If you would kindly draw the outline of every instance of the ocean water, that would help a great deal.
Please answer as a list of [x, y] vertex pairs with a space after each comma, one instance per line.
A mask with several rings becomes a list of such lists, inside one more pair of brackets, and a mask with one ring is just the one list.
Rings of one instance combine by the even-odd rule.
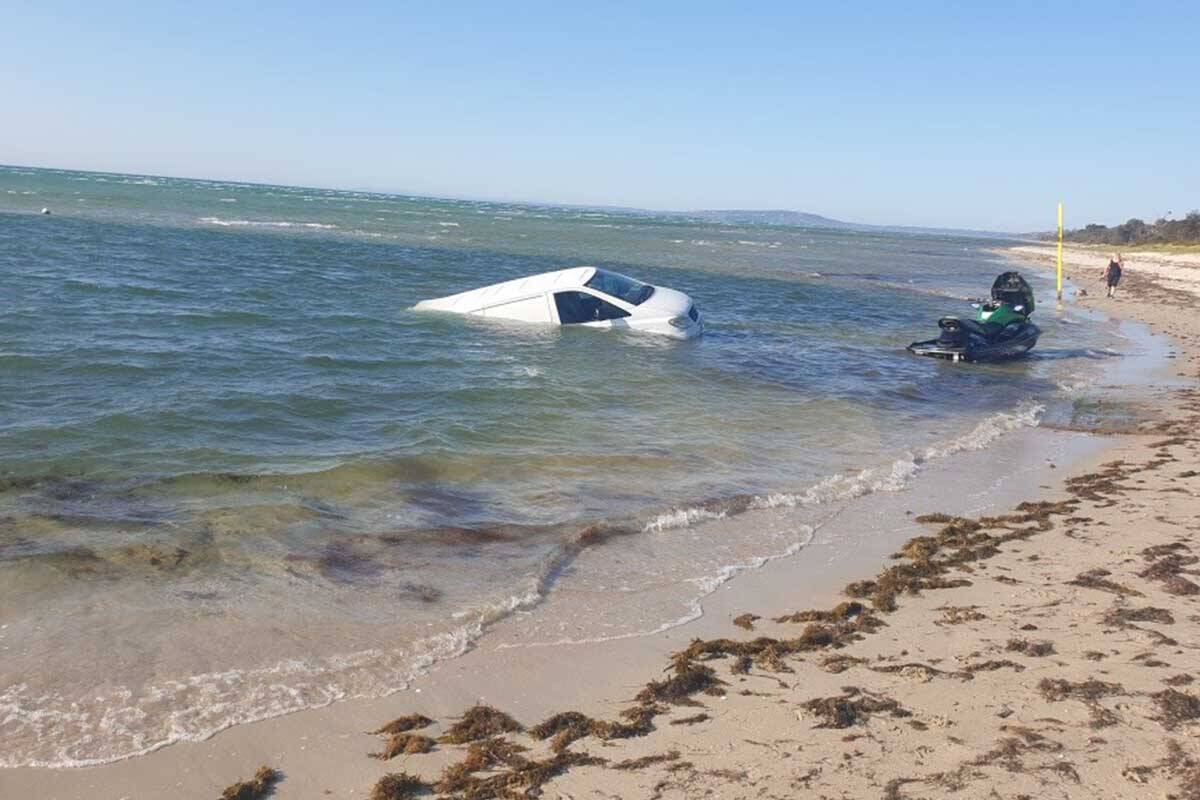
[[[734, 573], [802, 550], [823, 515], [865, 493], [902, 490], [923, 465], [986, 446], [1069, 407], [1076, 392], [1096, 380], [1123, 344], [1105, 321], [1054, 309], [1051, 284], [1034, 274], [1043, 338], [1031, 358], [1009, 365], [957, 366], [908, 355], [905, 344], [934, 335], [939, 315], [971, 312], [962, 298], [983, 295], [1005, 265], [988, 240], [713, 224], [672, 216], [0, 166], [0, 739], [0, 766], [88, 764], [120, 759], [244, 722], [352, 697], [382, 695], [480, 641], [493, 621], [537, 606], [566, 579], [610, 590], [617, 614], [605, 635], [634, 635], [678, 622], [675, 611], [639, 605], [629, 575], [670, 584], [697, 599]], [[705, 315], [706, 336], [682, 343], [637, 333], [533, 327], [411, 311], [416, 301], [539, 271], [582, 264], [598, 265], [689, 293]], [[780, 524], [720, 537], [703, 536], [705, 521], [776, 508]], [[602, 548], [581, 576], [577, 556]], [[637, 561], [653, 540], [653, 561]]]

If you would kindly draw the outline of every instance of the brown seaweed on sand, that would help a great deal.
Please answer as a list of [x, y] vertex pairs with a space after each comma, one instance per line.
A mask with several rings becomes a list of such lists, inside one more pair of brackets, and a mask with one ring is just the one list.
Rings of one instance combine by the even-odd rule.
[[1072, 580], [1067, 583], [1071, 585], [1103, 591], [1124, 596], [1143, 596], [1141, 592], [1121, 585], [1107, 579], [1111, 572], [1102, 568], [1096, 568], [1079, 574]]
[[1125, 693], [1124, 688], [1119, 684], [1103, 682], [1093, 679], [1081, 682], [1072, 682], [1067, 680], [1046, 678], [1039, 683], [1038, 690], [1047, 702], [1057, 702], [1069, 699], [1074, 699], [1084, 702], [1088, 709], [1091, 719], [1089, 725], [1093, 728], [1101, 728], [1116, 724], [1119, 720], [1113, 712], [1099, 703], [1100, 698]]
[[369, 796], [369, 800], [405, 800], [416, 797], [423, 789], [425, 785], [420, 779], [405, 772], [386, 774], [376, 783]]
[[554, 736], [551, 746], [554, 751], [559, 751], [563, 750], [576, 740], [593, 734], [599, 725], [598, 721], [591, 718], [578, 711], [569, 711], [556, 714], [529, 729], [528, 733], [537, 740], [543, 740]]
[[240, 781], [226, 788], [221, 795], [221, 800], [256, 800], [267, 797], [271, 794], [276, 783], [282, 780], [282, 773], [268, 766], [264, 765], [257, 770], [253, 778], [245, 781]]
[[960, 670], [958, 674], [968, 680], [973, 679], [974, 675], [980, 672], [990, 672], [1005, 668], [1010, 668], [1017, 672], [1021, 672], [1025, 670], [1025, 666], [1009, 659], [1000, 659], [998, 660], [990, 660], [969, 665]]
[[1150, 622], [1167, 625], [1175, 624], [1174, 616], [1167, 609], [1155, 607], [1135, 608], [1137, 609], [1113, 608], [1106, 612], [1104, 616], [1105, 624], [1117, 627], [1125, 627], [1134, 622]]
[[390, 736], [381, 752], [369, 753], [370, 757], [382, 760], [388, 760], [400, 754], [417, 754], [430, 752], [435, 747], [435, 740], [430, 737], [413, 733], [398, 733]]
[[486, 705], [477, 705], [465, 711], [463, 715], [439, 740], [444, 743], [457, 744], [472, 742], [504, 733], [522, 730], [522, 726], [508, 714]]
[[774, 622], [783, 623], [816, 622], [846, 624], [862, 616], [863, 622], [859, 625], [872, 629], [883, 623], [859, 602], [850, 601], [841, 603], [828, 611], [819, 611], [813, 610], [797, 612], [775, 618]]
[[1096, 700], [1100, 698], [1124, 693], [1124, 688], [1119, 684], [1103, 682], [1093, 679], [1089, 679], [1082, 682], [1073, 682], [1063, 679], [1044, 678], [1038, 685], [1038, 690], [1048, 702], [1059, 702], [1067, 699], [1090, 700]]
[[433, 720], [420, 714], [411, 714], [394, 719], [371, 733], [380, 735], [401, 733], [426, 727], [433, 724]]
[[1158, 719], [1167, 729], [1173, 729], [1182, 723], [1190, 722], [1200, 718], [1200, 699], [1190, 694], [1173, 689], [1167, 689], [1150, 695], [1159, 707], [1160, 713]]
[[817, 728], [847, 728], [856, 724], [865, 723], [872, 714], [887, 713], [894, 717], [903, 718], [912, 716], [911, 712], [901, 707], [897, 701], [887, 697], [866, 692], [856, 687], [843, 687], [841, 696], [812, 699], [801, 704], [802, 708], [820, 718], [821, 722], [817, 724]]
[[749, 631], [754, 631], [754, 622], [762, 617], [751, 613], [744, 613], [733, 619], [732, 621], [734, 625]]
[[666, 762], [677, 761], [680, 757], [679, 751], [671, 751], [661, 754], [644, 756], [636, 759], [631, 759], [615, 763], [611, 765], [613, 769], [622, 770], [638, 770], [652, 765]]
[[935, 624], [944, 625], [956, 625], [986, 619], [985, 615], [978, 611], [978, 606], [957, 607], [953, 606], [945, 606], [937, 610], [942, 612], [942, 618], [935, 621]]
[[[469, 800], [494, 800], [498, 798], [534, 798], [541, 794], [540, 786], [574, 766], [601, 765], [608, 763], [603, 759], [571, 751], [562, 751], [542, 760], [532, 760], [512, 753], [508, 753], [504, 762], [506, 769], [484, 777], [477, 777], [471, 773], [493, 766], [485, 761], [472, 761], [470, 751], [466, 760], [447, 768], [438, 784], [433, 788], [441, 794], [450, 794]], [[475, 764], [485, 764], [476, 769]]]
[[1006, 651], [1013, 652], [1018, 652], [1025, 655], [1033, 657], [1043, 657], [1054, 653], [1055, 651], [1053, 643], [1049, 641], [1031, 641], [1019, 638], [1009, 639], [1006, 645]]
[[[711, 668], [693, 661], [691, 656], [692, 646], [686, 651], [675, 656], [671, 669], [675, 673], [663, 681], [651, 681], [634, 698], [643, 705], [657, 703], [680, 704], [694, 703], [692, 696], [701, 692], [721, 694], [724, 682], [717, 677], [715, 671]], [[697, 640], [693, 645], [706, 644]]]
[[1178, 548], [1171, 545], [1162, 545], [1155, 548], [1147, 548], [1142, 551], [1143, 557], [1150, 561], [1150, 565], [1138, 573], [1139, 577], [1161, 582], [1166, 593], [1181, 596], [1188, 596], [1200, 593], [1200, 586], [1184, 577], [1184, 573], [1195, 574], [1194, 570], [1184, 569], [1198, 562], [1200, 558], [1193, 556], [1185, 556], [1178, 552]]
[[599, 721], [577, 711], [560, 712], [529, 729], [529, 733], [534, 739], [542, 740], [552, 737], [551, 749], [556, 752], [564, 750], [576, 740], [589, 736], [594, 736], [603, 740], [633, 738], [646, 735], [652, 730], [654, 717], [667, 711], [665, 706], [650, 703], [634, 706], [619, 713], [623, 721]]
[[1022, 772], [1026, 769], [1021, 757], [1031, 752], [1060, 752], [1063, 748], [1062, 744], [1049, 739], [1037, 732], [1022, 726], [1005, 726], [1001, 729], [1014, 735], [999, 739], [994, 748], [967, 763], [971, 766], [998, 766], [1010, 772]]

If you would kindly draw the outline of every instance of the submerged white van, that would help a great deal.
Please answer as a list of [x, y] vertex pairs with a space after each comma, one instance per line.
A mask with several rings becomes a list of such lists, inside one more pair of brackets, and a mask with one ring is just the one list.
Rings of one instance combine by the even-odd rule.
[[620, 274], [592, 267], [584, 266], [537, 274], [444, 297], [420, 301], [414, 306], [415, 310], [441, 311], [536, 323], [642, 330], [683, 339], [693, 338], [703, 333], [703, 322], [695, 305], [686, 294], [672, 289], [646, 284]]

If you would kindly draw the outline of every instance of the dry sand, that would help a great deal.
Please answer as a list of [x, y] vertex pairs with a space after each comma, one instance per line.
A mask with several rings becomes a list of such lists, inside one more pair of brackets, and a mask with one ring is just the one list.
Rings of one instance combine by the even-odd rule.
[[[1141, 290], [1136, 293], [1137, 299], [1148, 300], [1152, 294], [1164, 291], [1196, 296], [1200, 296], [1200, 253], [1173, 253], [1150, 250], [1123, 250], [1094, 246], [1064, 245], [1064, 272], [1067, 279], [1072, 280], [1089, 294], [1104, 293], [1103, 272], [1113, 252], [1120, 252], [1125, 266], [1121, 287], [1131, 282], [1138, 282]], [[1056, 245], [1036, 244], [1009, 248], [1006, 253], [1015, 258], [1051, 265], [1056, 262]]]
[[[83, 770], [16, 770], [0, 774], [0, 797], [13, 798], [219, 797], [223, 786], [252, 775], [261, 762], [282, 769], [277, 798], [366, 797], [384, 774], [403, 772], [473, 797], [542, 795], [551, 798], [818, 798], [1059, 797], [1200, 798], [1200, 650], [1200, 540], [1200, 392], [1191, 387], [1200, 367], [1200, 335], [1191, 265], [1169, 263], [1162, 278], [1130, 252], [1121, 297], [1111, 302], [1100, 293], [1078, 300], [1146, 322], [1175, 339], [1174, 372], [1189, 378], [1162, 390], [1158, 409], [1133, 432], [1113, 437], [1102, 459], [1008, 512], [984, 519], [928, 517], [897, 521], [897, 528], [925, 528], [877, 577], [840, 593], [838, 582], [788, 585], [786, 565], [776, 565], [772, 592], [741, 593], [736, 580], [699, 623], [652, 637], [543, 653], [533, 649], [471, 653], [436, 672], [422, 689], [382, 700], [356, 701], [233, 729], [206, 742], [177, 745], [130, 762]], [[405, 713], [424, 712], [435, 722], [410, 732], [439, 738], [454, 731], [455, 718], [480, 698], [532, 727], [559, 712], [580, 711], [533, 732], [508, 731], [481, 712], [477, 736], [492, 730], [524, 749], [397, 739], [392, 749], [434, 749], [381, 760], [366, 755], [389, 747], [388, 737], [366, 733]], [[781, 616], [805, 607], [821, 609], [796, 621], [733, 620], [739, 610]]]

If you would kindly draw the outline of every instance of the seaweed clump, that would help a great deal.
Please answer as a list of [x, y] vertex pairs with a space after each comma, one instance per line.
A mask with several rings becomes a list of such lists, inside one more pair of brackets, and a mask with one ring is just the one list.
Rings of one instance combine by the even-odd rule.
[[392, 734], [386, 742], [382, 751], [374, 753], [369, 753], [370, 757], [382, 760], [388, 760], [400, 754], [418, 754], [430, 752], [435, 747], [435, 740], [430, 737], [419, 734], [405, 732]]
[[942, 611], [942, 617], [934, 623], [940, 625], [956, 625], [986, 619], [986, 615], [978, 611], [978, 606], [972, 606], [958, 607], [952, 606], [944, 606], [938, 610]]
[[858, 628], [875, 629], [883, 624], [860, 603], [855, 601], [841, 603], [828, 611], [808, 610], [778, 617], [773, 621], [781, 623], [818, 622], [827, 623], [852, 624], [854, 620], [859, 619]]
[[[943, 523], [943, 527], [934, 536], [920, 536], [909, 541], [895, 556], [910, 559], [907, 563], [898, 564], [887, 569], [874, 579], [852, 583], [844, 591], [850, 598], [869, 599], [876, 610], [884, 612], [894, 611], [897, 606], [897, 598], [903, 594], [916, 595], [925, 590], [962, 587], [971, 584], [967, 579], [946, 577], [952, 568], [965, 569], [970, 562], [988, 558], [998, 553], [1000, 544], [1013, 540], [1024, 539], [1052, 527], [1051, 516], [1073, 512], [1075, 501], [1020, 503], [1014, 513], [975, 520], [943, 514], [922, 515], [915, 519], [919, 522]], [[1002, 531], [994, 534], [987, 530]]]
[[259, 768], [251, 779], [235, 783], [226, 788], [221, 795], [221, 800], [258, 800], [269, 796], [272, 792], [274, 787], [282, 778], [282, 773], [275, 769], [264, 765]]
[[631, 759], [615, 763], [611, 765], [613, 769], [622, 770], [638, 770], [652, 765], [666, 762], [677, 761], [680, 757], [679, 751], [671, 751], [661, 754], [644, 756], [636, 759]]
[[[714, 670], [693, 660], [692, 652], [696, 645], [706, 645], [711, 643], [697, 640], [684, 652], [676, 655], [672, 667], [674, 674], [661, 681], [651, 681], [634, 698], [643, 705], [659, 703], [683, 705], [694, 703], [692, 696], [699, 693], [723, 694], [724, 681], [718, 678]], [[728, 640], [715, 640], [722, 643]]]
[[425, 786], [420, 779], [407, 773], [401, 772], [384, 775], [376, 784], [369, 795], [369, 800], [406, 800], [417, 796]]
[[1139, 577], [1160, 581], [1167, 593], [1179, 596], [1188, 596], [1200, 593], [1200, 586], [1182, 575], [1186, 572], [1195, 573], [1184, 568], [1200, 562], [1200, 558], [1182, 555], [1181, 551], [1190, 551], [1187, 545], [1180, 542], [1148, 547], [1141, 551], [1141, 556], [1151, 563], [1145, 569], [1138, 573]]
[[1073, 682], [1063, 679], [1056, 679], [1046, 678], [1039, 683], [1038, 690], [1048, 702], [1056, 702], [1068, 699], [1091, 700], [1096, 700], [1103, 697], [1124, 693], [1124, 688], [1119, 684], [1103, 682], [1093, 679], [1081, 682]]
[[745, 613], [736, 617], [732, 620], [733, 624], [748, 631], [754, 631], [754, 622], [762, 617], [751, 613]]
[[1049, 739], [1041, 734], [1023, 726], [1005, 726], [1001, 729], [1014, 735], [999, 739], [994, 748], [969, 762], [969, 766], [998, 766], [1010, 772], [1024, 772], [1026, 768], [1021, 757], [1030, 752], [1060, 752], [1063, 748], [1062, 744]]
[[1167, 625], [1174, 624], [1175, 620], [1169, 610], [1157, 607], [1146, 607], [1134, 609], [1113, 608], [1104, 614], [1104, 623], [1117, 627], [1125, 627], [1134, 622], [1150, 622]]
[[843, 687], [841, 696], [814, 699], [804, 702], [800, 707], [822, 719], [815, 727], [842, 729], [866, 722], [872, 714], [887, 713], [896, 718], [912, 717], [912, 713], [903, 708], [896, 700], [880, 695], [873, 695], [853, 686]]
[[643, 736], [653, 730], [653, 717], [666, 712], [666, 707], [650, 703], [634, 706], [619, 713], [623, 721], [604, 721], [596, 720], [578, 711], [569, 711], [556, 714], [529, 729], [528, 733], [535, 739], [542, 740], [553, 737], [550, 747], [554, 752], [561, 752], [576, 740], [590, 736], [606, 740], [632, 738]]
[[1158, 719], [1167, 729], [1173, 729], [1182, 723], [1193, 721], [1200, 718], [1200, 698], [1174, 689], [1167, 689], [1150, 695], [1159, 707], [1160, 713]]
[[503, 733], [521, 731], [524, 727], [509, 715], [492, 707], [480, 704], [468, 709], [459, 720], [440, 738], [441, 742], [451, 744], [462, 744], [488, 738]]
[[378, 735], [395, 734], [420, 729], [433, 724], [433, 720], [420, 714], [411, 714], [394, 719], [371, 733]]
[[1091, 719], [1089, 725], [1093, 728], [1101, 728], [1116, 724], [1120, 720], [1113, 712], [1099, 703], [1100, 698], [1113, 695], [1124, 694], [1124, 688], [1119, 684], [1109, 683], [1091, 679], [1081, 682], [1072, 682], [1067, 680], [1045, 678], [1039, 684], [1037, 688], [1047, 702], [1056, 702], [1068, 699], [1075, 699], [1084, 702], [1088, 709]]
[[[552, 778], [575, 766], [602, 765], [607, 763], [604, 759], [571, 751], [560, 751], [545, 759], [533, 760], [518, 754], [525, 749], [499, 738], [473, 744], [464, 760], [447, 768], [434, 788], [439, 793], [459, 796], [468, 800], [493, 800], [497, 798], [525, 797], [530, 798], [540, 796], [540, 787]], [[484, 777], [478, 777], [472, 773], [490, 769], [502, 763], [507, 769]]]
[[1111, 572], [1102, 568], [1096, 568], [1079, 574], [1067, 584], [1071, 585], [1103, 591], [1123, 596], [1143, 596], [1140, 591], [1123, 586], [1107, 579]]
[[1015, 638], [1008, 641], [1006, 647], [1006, 651], [1013, 652], [1018, 652], [1025, 655], [1033, 657], [1043, 657], [1053, 654], [1055, 650], [1053, 643], [1049, 641], [1030, 641], [1019, 638]]

